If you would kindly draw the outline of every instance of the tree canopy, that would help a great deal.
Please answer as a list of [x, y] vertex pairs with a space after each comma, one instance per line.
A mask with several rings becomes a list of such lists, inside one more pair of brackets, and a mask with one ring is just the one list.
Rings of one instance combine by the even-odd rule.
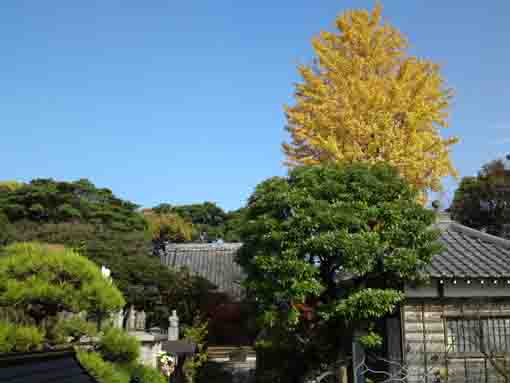
[[[98, 335], [94, 330], [94, 326], [77, 315], [67, 319], [57, 314], [83, 313], [89, 314], [106, 313], [120, 309], [125, 303], [122, 295], [111, 279], [104, 275], [96, 264], [72, 250], [60, 245], [33, 243], [22, 243], [6, 246], [0, 252], [0, 314], [4, 308], [23, 312], [26, 316], [17, 317], [15, 321], [0, 321], [0, 352], [23, 352], [41, 349], [48, 345], [61, 346], [80, 339], [84, 335]], [[158, 370], [141, 365], [138, 360], [140, 353], [140, 342], [134, 337], [117, 328], [108, 328], [100, 336], [98, 344], [93, 348], [94, 353], [83, 349], [78, 352], [78, 357], [83, 366], [100, 382], [105, 383], [140, 381], [151, 383], [161, 383], [166, 380]], [[27, 317], [33, 320], [27, 323]]]
[[10, 222], [15, 222], [23, 220], [36, 221], [40, 223], [60, 223], [65, 222], [82, 223], [86, 222], [121, 231], [142, 230], [146, 228], [146, 222], [137, 210], [138, 206], [130, 202], [118, 198], [107, 188], [96, 188], [89, 180], [81, 179], [75, 182], [61, 182], [50, 179], [35, 179], [27, 184], [23, 184], [11, 187], [0, 188], [0, 211], [6, 215]]
[[453, 219], [465, 225], [476, 229], [485, 231], [493, 235], [510, 238], [510, 155], [505, 159], [498, 159], [483, 165], [481, 169], [476, 177], [463, 177], [455, 193], [453, 201], [450, 209]]
[[282, 145], [289, 164], [294, 165], [328, 162], [351, 163], [360, 161], [368, 163], [385, 162], [395, 167], [406, 180], [420, 190], [440, 190], [442, 177], [457, 174], [449, 158], [450, 147], [458, 140], [454, 138], [442, 139], [439, 129], [447, 127], [448, 110], [452, 93], [446, 86], [438, 65], [430, 61], [412, 56], [408, 52], [408, 40], [394, 27], [381, 21], [381, 6], [377, 5], [373, 11], [358, 10], [346, 12], [336, 19], [337, 32], [322, 32], [312, 43], [316, 56], [312, 65], [301, 65], [298, 69], [304, 81], [296, 85], [294, 106], [286, 107], [287, 128], [292, 138], [291, 142]]
[[230, 242], [235, 242], [239, 241], [239, 224], [243, 223], [240, 217], [243, 210], [239, 209], [231, 212], [226, 212], [215, 203], [206, 201], [207, 202], [185, 205], [172, 205], [167, 203], [163, 203], [150, 210], [159, 214], [175, 214], [181, 217], [186, 221], [192, 223], [193, 228], [192, 241], [213, 241], [221, 239]]
[[[314, 360], [318, 362], [312, 351], [320, 347], [330, 350], [329, 356], [338, 357], [338, 351], [348, 353], [353, 332], [360, 328], [370, 331], [364, 339], [373, 346], [382, 342], [374, 327], [377, 320], [392, 312], [403, 297], [403, 282], [420, 280], [423, 270], [440, 248], [436, 241], [438, 233], [430, 227], [434, 220], [434, 214], [416, 202], [417, 191], [413, 188], [391, 168], [383, 164], [370, 165], [357, 164], [343, 167], [334, 165], [297, 167], [291, 171], [288, 177], [273, 177], [259, 184], [249, 200], [241, 236], [244, 244], [239, 255], [239, 261], [247, 275], [245, 284], [249, 293], [257, 298], [257, 304], [265, 324], [276, 332], [281, 331], [293, 345], [292, 354], [299, 358], [298, 348], [303, 346], [303, 358], [297, 365], [310, 367]], [[321, 352], [322, 362], [327, 361], [327, 353]], [[304, 315], [311, 310], [314, 316]], [[278, 348], [284, 343], [280, 338]]]
[[150, 233], [153, 241], [164, 242], [174, 242], [176, 243], [189, 241], [192, 239], [193, 231], [193, 225], [179, 215], [171, 213], [156, 213], [149, 209], [143, 211], [144, 216], [148, 223]]
[[71, 312], [78, 313], [82, 311], [105, 313], [122, 308], [125, 304], [122, 294], [113, 284], [102, 275], [97, 265], [74, 251], [58, 245], [46, 245], [35, 243], [12, 244], [1, 250], [0, 263], [0, 306], [22, 310], [38, 324], [45, 318], [54, 317], [60, 312]]
[[0, 245], [18, 242], [29, 242], [33, 241], [66, 245], [98, 264], [108, 266], [112, 271], [112, 276], [128, 303], [146, 311], [148, 326], [165, 326], [172, 307], [179, 310], [183, 323], [190, 323], [210, 285], [201, 279], [193, 277], [184, 271], [172, 270], [161, 266], [159, 259], [153, 256], [153, 245], [148, 221], [138, 209], [136, 204], [119, 199], [108, 189], [98, 189], [89, 181], [83, 180], [68, 182], [47, 179], [33, 181], [14, 188], [0, 188]]

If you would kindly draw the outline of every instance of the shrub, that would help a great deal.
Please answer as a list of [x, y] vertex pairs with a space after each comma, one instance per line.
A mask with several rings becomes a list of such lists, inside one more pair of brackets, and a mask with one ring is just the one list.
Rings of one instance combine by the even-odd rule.
[[77, 316], [66, 319], [59, 320], [54, 329], [54, 338], [57, 343], [64, 343], [68, 341], [73, 342], [77, 341], [84, 336], [92, 337], [96, 335], [97, 333], [95, 324], [87, 321]]
[[8, 323], [4, 322], [0, 322], [0, 353], [4, 353], [11, 352], [14, 347], [14, 346], [11, 342], [10, 335], [12, 332], [12, 325]]
[[99, 383], [129, 383], [129, 374], [115, 366], [114, 364], [104, 361], [98, 353], [92, 352], [81, 351], [76, 354], [80, 363], [93, 377], [97, 379]]
[[131, 381], [137, 381], [141, 383], [167, 383], [167, 380], [157, 369], [139, 364], [131, 364], [128, 368], [131, 377]]
[[15, 333], [15, 351], [22, 352], [26, 352], [35, 349], [39, 348], [43, 342], [44, 338], [44, 333], [36, 327], [32, 326], [16, 326]]
[[82, 311], [97, 312], [105, 312], [118, 309], [124, 306], [125, 302], [120, 291], [103, 277], [97, 265], [85, 257], [72, 250], [59, 245], [48, 245], [37, 243], [20, 243], [7, 246], [1, 250], [0, 265], [0, 304], [22, 309], [39, 324], [48, 317], [56, 317], [59, 312], [64, 311], [78, 312]]
[[136, 361], [140, 354], [140, 342], [134, 337], [129, 335], [121, 329], [113, 328], [108, 328], [99, 343], [101, 353], [107, 361], [122, 363], [127, 363]]
[[0, 322], [0, 352], [9, 352], [13, 351], [20, 352], [25, 352], [34, 350], [40, 348], [44, 340], [44, 333], [36, 327], [32, 326], [26, 326], [16, 325], [6, 322]]
[[208, 358], [206, 346], [206, 340], [208, 332], [208, 321], [201, 321], [201, 317], [196, 317], [192, 326], [190, 326], [184, 329], [184, 339], [192, 342], [196, 344], [198, 349], [196, 353], [185, 361], [183, 366], [183, 370], [186, 383], [191, 383], [195, 382], [200, 371]]

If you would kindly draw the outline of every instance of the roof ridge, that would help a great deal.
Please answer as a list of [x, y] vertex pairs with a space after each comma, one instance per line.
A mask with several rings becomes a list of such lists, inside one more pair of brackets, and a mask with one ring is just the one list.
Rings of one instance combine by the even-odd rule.
[[452, 221], [447, 227], [453, 228], [466, 234], [474, 236], [481, 240], [488, 242], [510, 249], [510, 240], [505, 239], [488, 233], [483, 232], [479, 230], [471, 228], [454, 221]]
[[180, 243], [166, 242], [165, 246], [171, 249], [181, 248], [186, 249], [195, 249], [193, 248], [200, 249], [230, 249], [242, 246], [244, 244], [240, 242], [208, 243]]

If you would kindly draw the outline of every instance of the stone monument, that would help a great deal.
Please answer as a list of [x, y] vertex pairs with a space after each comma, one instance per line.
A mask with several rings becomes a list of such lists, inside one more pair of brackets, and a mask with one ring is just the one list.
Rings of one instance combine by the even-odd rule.
[[139, 312], [136, 312], [135, 319], [135, 326], [136, 330], [144, 331], [145, 329], [146, 319], [146, 315], [144, 311], [143, 310]]
[[128, 331], [132, 331], [136, 329], [136, 320], [135, 311], [133, 306], [132, 305], [129, 309], [128, 314], [126, 329]]
[[172, 310], [172, 314], [169, 318], [168, 339], [170, 341], [174, 341], [179, 339], [179, 318], [177, 315], [176, 310]]

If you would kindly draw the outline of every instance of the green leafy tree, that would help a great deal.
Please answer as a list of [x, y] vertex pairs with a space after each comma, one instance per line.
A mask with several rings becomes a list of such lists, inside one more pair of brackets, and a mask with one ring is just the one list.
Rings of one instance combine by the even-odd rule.
[[453, 202], [450, 208], [453, 219], [465, 225], [476, 229], [485, 231], [493, 235], [510, 238], [510, 154], [505, 160], [501, 159], [495, 160], [483, 165], [481, 169], [476, 177], [463, 177], [455, 193]]
[[241, 233], [244, 221], [244, 216], [246, 212], [246, 208], [241, 208], [227, 213], [227, 215], [224, 226], [224, 240], [227, 242], [241, 242]]
[[13, 191], [18, 189], [22, 187], [23, 185], [24, 184], [13, 180], [9, 181], [0, 181], [0, 191]]
[[269, 366], [277, 370], [289, 366], [279, 377], [287, 381], [295, 381], [314, 366], [349, 355], [353, 334], [359, 330], [367, 331], [364, 344], [378, 346], [383, 341], [376, 331], [378, 320], [393, 312], [403, 298], [403, 282], [421, 279], [423, 269], [441, 248], [436, 241], [438, 233], [431, 228], [435, 214], [418, 204], [418, 193], [393, 169], [383, 164], [369, 165], [356, 164], [343, 167], [335, 166], [303, 166], [292, 170], [288, 177], [275, 177], [260, 183], [249, 200], [241, 236], [243, 243], [238, 259], [247, 275], [245, 285], [249, 293], [256, 298], [263, 323], [273, 337], [265, 345], [267, 350], [278, 356], [278, 365]]
[[194, 229], [192, 224], [177, 214], [175, 213], [157, 213], [149, 208], [142, 211], [148, 223], [148, 226], [152, 241], [153, 248], [153, 252], [157, 257], [167, 242], [179, 243], [191, 241], [194, 234]]
[[179, 215], [171, 213], [158, 214], [150, 210], [144, 210], [144, 216], [148, 223], [150, 233], [153, 241], [160, 242], [168, 241], [169, 242], [185, 242], [191, 240], [193, 233], [193, 226]]
[[227, 213], [214, 203], [208, 201], [198, 204], [194, 204], [173, 206], [169, 204], [161, 204], [153, 208], [154, 212], [161, 214], [166, 213], [172, 213], [177, 214], [187, 221], [192, 223], [196, 229], [193, 239], [198, 240], [202, 238], [210, 241], [219, 239], [224, 237], [224, 225], [227, 218]]
[[185, 340], [196, 344], [197, 350], [195, 354], [185, 360], [183, 368], [185, 383], [192, 383], [196, 382], [198, 377], [208, 358], [208, 355], [206, 347], [206, 341], [208, 333], [208, 322], [197, 316], [195, 316], [193, 325], [185, 327], [183, 336]]
[[[201, 279], [193, 277], [186, 273], [161, 267], [159, 260], [153, 256], [153, 246], [149, 223], [134, 203], [119, 199], [108, 189], [99, 189], [87, 180], [81, 180], [74, 182], [63, 182], [45, 179], [32, 181], [17, 188], [0, 188], [0, 246], [8, 243], [37, 241], [47, 243], [62, 244], [77, 251], [96, 263], [109, 267], [112, 271], [112, 277], [128, 303], [146, 311], [148, 325], [166, 327], [171, 306], [179, 310], [183, 323], [191, 323], [193, 316], [210, 286]], [[187, 239], [190, 233], [184, 233]]]
[[8, 243], [10, 237], [10, 233], [11, 227], [6, 215], [1, 212], [0, 213], [0, 246], [2, 246]]
[[62, 246], [46, 245], [35, 243], [24, 243], [10, 245], [4, 248], [0, 260], [0, 306], [11, 307], [24, 311], [38, 325], [55, 323], [58, 314], [62, 312], [69, 312], [78, 313], [84, 311], [103, 314], [123, 307], [125, 302], [121, 293], [111, 282], [104, 278], [99, 269], [93, 262], [73, 251]]
[[73, 182], [60, 182], [50, 179], [36, 179], [20, 187], [0, 189], [0, 211], [7, 215], [10, 222], [16, 222], [23, 219], [50, 223], [73, 222], [87, 222], [122, 231], [141, 230], [146, 229], [146, 222], [137, 210], [138, 206], [130, 202], [118, 198], [107, 188], [96, 188], [90, 181], [83, 179]]
[[[0, 310], [5, 307], [11, 310], [21, 310], [27, 315], [20, 321], [8, 322], [0, 320], [0, 352], [23, 352], [41, 349], [49, 343], [62, 345], [78, 340], [85, 334], [90, 336], [96, 334], [92, 325], [75, 315], [63, 320], [61, 313], [72, 313], [103, 314], [121, 308], [125, 303], [122, 295], [110, 279], [105, 277], [92, 261], [61, 245], [54, 245], [34, 243], [19, 243], [3, 248], [0, 255]], [[140, 342], [120, 329], [108, 328], [101, 337], [97, 346], [98, 353], [79, 352], [78, 357], [83, 366], [101, 383], [128, 383], [136, 378], [145, 383], [162, 383], [166, 380], [157, 370], [139, 365], [137, 360], [140, 354]], [[27, 322], [27, 318], [31, 318], [31, 324], [21, 323]]]

